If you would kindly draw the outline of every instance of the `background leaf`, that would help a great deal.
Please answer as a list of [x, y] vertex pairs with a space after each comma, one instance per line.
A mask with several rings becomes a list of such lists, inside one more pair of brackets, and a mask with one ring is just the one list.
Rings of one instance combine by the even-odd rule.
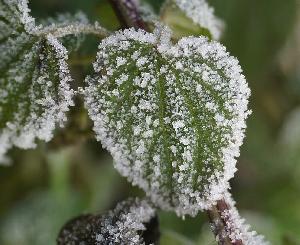
[[52, 133], [57, 123], [61, 125], [66, 120], [65, 113], [73, 103], [72, 99], [73, 92], [70, 88], [69, 84], [71, 80], [66, 61], [68, 57], [67, 51], [53, 35], [49, 34], [39, 34], [41, 27], [36, 27], [33, 20], [29, 15], [29, 10], [26, 1], [14, 1], [0, 0], [0, 29], [6, 32], [1, 32], [0, 41], [0, 52], [1, 56], [0, 67], [0, 151], [0, 162], [4, 161], [4, 153], [13, 145], [23, 148], [30, 148], [34, 147], [36, 138], [48, 141], [52, 138]]
[[221, 34], [224, 27], [224, 23], [219, 19], [215, 16], [213, 7], [209, 6], [206, 0], [167, 0], [163, 6], [161, 10], [161, 18], [162, 22], [168, 25], [173, 31], [173, 36], [178, 39], [185, 36], [198, 36], [203, 35], [216, 40], [220, 39]]
[[151, 205], [145, 200], [133, 199], [129, 199], [118, 204], [115, 209], [104, 215], [83, 215], [69, 221], [62, 229], [57, 239], [58, 245], [83, 243], [88, 245], [99, 244], [130, 244], [134, 245], [147, 244], [156, 244], [159, 236], [158, 229], [158, 222], [155, 217], [155, 212]]

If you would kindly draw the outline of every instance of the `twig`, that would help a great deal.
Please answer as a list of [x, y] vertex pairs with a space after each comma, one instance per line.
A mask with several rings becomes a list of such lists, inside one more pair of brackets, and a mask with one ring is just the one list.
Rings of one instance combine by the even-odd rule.
[[134, 0], [109, 0], [120, 22], [122, 28], [126, 28], [133, 27], [142, 29], [146, 31], [149, 31], [149, 27], [147, 25], [143, 20], [138, 10], [136, 4], [132, 1]]
[[208, 215], [211, 225], [212, 230], [217, 240], [219, 245], [244, 245], [242, 241], [240, 240], [236, 240], [232, 242], [229, 236], [229, 235], [231, 231], [229, 227], [227, 226], [228, 222], [228, 217], [221, 215], [231, 208], [229, 206], [224, 199], [222, 199], [216, 202], [218, 203], [209, 210], [207, 211]]

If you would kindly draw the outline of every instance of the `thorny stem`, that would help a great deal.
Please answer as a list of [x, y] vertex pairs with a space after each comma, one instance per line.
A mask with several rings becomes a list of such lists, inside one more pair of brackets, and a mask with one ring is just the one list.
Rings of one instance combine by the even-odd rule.
[[120, 22], [122, 28], [126, 28], [133, 27], [142, 29], [146, 31], [149, 31], [149, 27], [147, 25], [143, 20], [138, 10], [136, 5], [133, 0], [109, 0]]
[[217, 240], [219, 245], [244, 245], [242, 241], [241, 240], [237, 240], [233, 242], [231, 240], [229, 236], [230, 232], [230, 230], [227, 225], [228, 221], [228, 219], [221, 214], [230, 209], [229, 206], [224, 199], [222, 199], [216, 202], [218, 203], [215, 205], [209, 210], [207, 212], [210, 221], [211, 227], [211, 228]]

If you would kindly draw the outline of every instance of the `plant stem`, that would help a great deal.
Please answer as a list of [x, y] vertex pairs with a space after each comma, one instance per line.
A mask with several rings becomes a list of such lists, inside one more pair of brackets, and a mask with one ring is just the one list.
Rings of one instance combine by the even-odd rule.
[[214, 234], [219, 245], [243, 245], [243, 243], [241, 240], [237, 240], [233, 242], [231, 240], [229, 235], [231, 231], [229, 227], [227, 226], [228, 222], [228, 218], [224, 217], [223, 213], [230, 209], [229, 205], [228, 205], [224, 199], [222, 199], [216, 202], [218, 203], [215, 205], [209, 210], [207, 212], [210, 221], [211, 227], [211, 228]]
[[73, 34], [73, 35], [85, 33], [83, 34], [92, 34], [98, 36], [102, 38], [106, 37], [111, 33], [104, 28], [98, 25], [82, 24], [68, 24], [70, 25], [60, 26], [53, 26], [47, 27], [38, 32], [39, 35], [44, 35], [51, 34], [55, 37], [58, 38], [63, 37], [67, 35]]
[[128, 28], [133, 27], [138, 29], [142, 29], [146, 31], [150, 31], [147, 25], [143, 20], [138, 10], [136, 5], [133, 0], [109, 0], [120, 22], [122, 28]]

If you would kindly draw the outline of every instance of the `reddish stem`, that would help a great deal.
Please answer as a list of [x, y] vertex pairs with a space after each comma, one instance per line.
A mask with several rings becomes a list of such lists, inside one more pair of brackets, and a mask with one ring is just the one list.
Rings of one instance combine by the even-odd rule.
[[224, 199], [220, 199], [222, 200], [217, 201], [217, 204], [207, 211], [208, 216], [210, 221], [212, 230], [214, 234], [218, 241], [218, 245], [244, 245], [242, 241], [241, 240], [237, 240], [233, 242], [228, 235], [232, 232], [228, 226], [228, 217], [227, 217], [221, 214], [224, 213], [231, 208], [229, 206]]
[[124, 28], [134, 27], [138, 29], [138, 28], [142, 29], [146, 31], [150, 31], [147, 25], [143, 20], [137, 7], [133, 0], [109, 0], [121, 24], [121, 27]]

